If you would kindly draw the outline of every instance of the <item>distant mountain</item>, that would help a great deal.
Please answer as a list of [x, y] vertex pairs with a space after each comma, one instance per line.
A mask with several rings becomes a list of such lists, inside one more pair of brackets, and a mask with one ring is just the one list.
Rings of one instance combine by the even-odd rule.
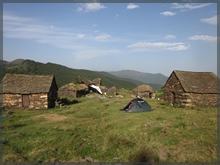
[[52, 63], [48, 63], [44, 64], [45, 63], [36, 62], [32, 60], [28, 60], [18, 59], [11, 62], [8, 62], [4, 61], [3, 64], [3, 76], [7, 73], [28, 74], [51, 74], [55, 75], [56, 80], [58, 87], [60, 87], [74, 81], [78, 76], [82, 76], [90, 80], [92, 80], [96, 78], [101, 78], [102, 80], [102, 85], [108, 87], [108, 88], [114, 86], [117, 88], [135, 88], [137, 85], [130, 81], [125, 80], [109, 74], [110, 73], [101, 74], [97, 72], [88, 70], [67, 68], [68, 67], [57, 64]]
[[7, 65], [8, 67], [13, 66], [15, 66], [20, 64], [25, 60], [23, 59], [17, 59], [10, 62], [6, 61], [3, 61], [3, 65]]
[[154, 90], [157, 90], [161, 88], [165, 83], [167, 79], [167, 77], [161, 74], [155, 74], [143, 73], [135, 71], [129, 70], [124, 70], [116, 72], [103, 72], [93, 71], [81, 69], [76, 69], [68, 68], [68, 67], [57, 64], [51, 63], [49, 62], [45, 64], [44, 63], [36, 62], [32, 60], [17, 59], [15, 60], [10, 62], [2, 60], [3, 70], [3, 77], [6, 73], [29, 74], [51, 74], [55, 75], [58, 87], [60, 87], [74, 81], [78, 76], [82, 76], [90, 80], [92, 80], [96, 78], [101, 78], [102, 80], [102, 85], [107, 87], [111, 87], [114, 86], [117, 88], [129, 88], [131, 89], [144, 84], [150, 85]]
[[107, 77], [118, 78], [116, 79], [125, 80], [131, 82], [138, 86], [145, 84], [151, 86], [154, 90], [158, 90], [162, 88], [160, 87], [163, 87], [163, 85], [154, 83], [148, 83], [141, 81], [133, 79], [125, 78], [119, 77], [121, 76], [116, 76], [112, 74], [110, 73], [112, 72], [97, 72], [104, 75]]
[[157, 84], [163, 86], [166, 82], [168, 78], [169, 77], [164, 76], [164, 75], [159, 73], [157, 74], [145, 73], [132, 70], [120, 70], [122, 71], [109, 72], [107, 73], [113, 74], [111, 75], [117, 76], [121, 78], [133, 79], [134, 80], [143, 82], [147, 84]]

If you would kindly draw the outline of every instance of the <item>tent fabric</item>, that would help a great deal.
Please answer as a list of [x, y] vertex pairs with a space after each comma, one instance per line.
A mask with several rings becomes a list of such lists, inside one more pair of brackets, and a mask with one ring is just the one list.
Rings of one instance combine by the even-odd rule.
[[98, 88], [100, 87], [92, 84], [89, 86], [95, 89], [101, 94], [102, 94], [102, 92], [100, 88]]
[[119, 110], [125, 110], [127, 112], [147, 112], [152, 111], [152, 109], [150, 105], [144, 100], [140, 98], [136, 98], [132, 100], [123, 108]]

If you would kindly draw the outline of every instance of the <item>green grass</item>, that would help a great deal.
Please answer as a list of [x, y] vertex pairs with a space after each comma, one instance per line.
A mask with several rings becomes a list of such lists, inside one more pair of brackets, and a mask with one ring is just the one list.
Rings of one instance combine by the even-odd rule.
[[127, 113], [118, 110], [125, 106], [132, 98], [132, 91], [123, 90], [119, 90], [119, 93], [127, 97], [121, 98], [109, 98], [105, 99], [91, 98], [80, 98], [75, 102], [66, 108], [57, 108], [46, 110], [29, 110], [21, 109], [12, 110], [11, 116], [4, 112], [6, 116], [3, 120], [4, 131], [3, 134], [3, 141], [4, 151], [3, 158], [4, 162], [53, 162], [56, 160], [63, 162], [74, 162], [83, 161], [85, 157], [90, 157], [99, 162], [216, 162], [217, 124], [216, 118], [217, 108], [204, 108], [200, 107], [186, 108], [176, 108], [166, 104], [162, 104], [156, 100], [146, 100], [152, 107], [154, 111], [143, 113]]

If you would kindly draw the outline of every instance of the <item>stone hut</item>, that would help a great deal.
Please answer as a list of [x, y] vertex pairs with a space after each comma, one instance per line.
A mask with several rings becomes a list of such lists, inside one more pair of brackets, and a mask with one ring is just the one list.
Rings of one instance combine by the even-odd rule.
[[168, 101], [169, 102], [173, 105], [174, 104], [185, 106], [217, 106], [217, 94], [219, 94], [217, 91], [217, 81], [220, 81], [219, 80], [215, 74], [211, 72], [196, 72], [182, 71], [174, 70], [169, 77], [166, 83], [163, 88], [164, 92], [164, 101]]
[[17, 108], [46, 109], [55, 107], [55, 102], [57, 98], [57, 91], [58, 89], [54, 75], [35, 75], [15, 74], [6, 74], [2, 80], [3, 88], [2, 95], [3, 93], [3, 105], [4, 107]]
[[136, 96], [137, 95], [142, 98], [148, 98], [155, 99], [155, 91], [148, 85], [141, 85], [137, 87], [133, 90], [133, 92]]
[[109, 88], [106, 93], [110, 95], [116, 96], [117, 94], [117, 89], [114, 85], [113, 87]]
[[78, 75], [78, 80], [80, 84], [86, 84], [84, 85], [89, 86], [91, 84], [93, 84], [91, 80], [86, 79], [85, 77], [79, 76]]
[[102, 84], [101, 78], [97, 78], [93, 80], [92, 83], [97, 86], [101, 86]]
[[59, 88], [58, 92], [58, 96], [61, 97], [66, 97], [75, 98], [80, 97], [89, 93], [88, 87], [84, 84], [78, 84], [70, 83], [66, 85], [65, 85], [60, 88]]
[[96, 85], [97, 86], [101, 86], [102, 85], [102, 81], [101, 78], [97, 78], [93, 80], [92, 81], [85, 78], [86, 77], [78, 76], [78, 82], [82, 84], [84, 84], [88, 86], [92, 84]]

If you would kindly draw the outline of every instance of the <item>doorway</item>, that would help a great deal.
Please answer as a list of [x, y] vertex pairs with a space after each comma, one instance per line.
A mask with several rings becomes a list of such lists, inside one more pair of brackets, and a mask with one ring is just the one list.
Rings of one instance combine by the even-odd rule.
[[174, 105], [175, 101], [175, 93], [173, 92], [171, 92], [171, 104]]
[[22, 97], [22, 104], [24, 108], [29, 108], [30, 102], [29, 95], [27, 94], [23, 94]]

